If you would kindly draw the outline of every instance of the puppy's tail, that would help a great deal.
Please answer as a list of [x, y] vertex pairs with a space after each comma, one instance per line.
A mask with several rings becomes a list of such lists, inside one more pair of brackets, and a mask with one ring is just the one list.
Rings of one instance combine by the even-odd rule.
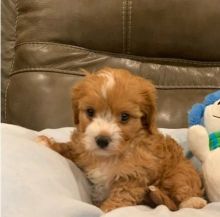
[[178, 209], [176, 205], [172, 199], [157, 187], [153, 185], [152, 185], [150, 186], [149, 187], [149, 196], [151, 200], [152, 200], [155, 205], [164, 205], [168, 207], [171, 211], [176, 211]]

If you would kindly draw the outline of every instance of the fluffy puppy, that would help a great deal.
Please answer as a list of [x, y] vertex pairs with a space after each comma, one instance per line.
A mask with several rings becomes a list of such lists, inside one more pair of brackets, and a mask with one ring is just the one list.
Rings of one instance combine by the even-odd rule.
[[47, 143], [49, 147], [75, 162], [82, 169], [88, 178], [92, 185], [92, 199], [94, 203], [106, 212], [119, 207], [141, 204], [165, 204], [172, 210], [185, 207], [202, 208], [207, 203], [202, 197], [202, 186], [200, 178], [190, 161], [185, 159], [181, 148], [172, 138], [163, 135], [158, 132], [155, 121], [156, 105], [156, 92], [155, 88], [151, 82], [140, 77], [136, 76], [125, 70], [119, 69], [105, 68], [95, 73], [89, 74], [73, 88], [72, 101], [76, 129], [73, 133], [70, 142], [61, 144], [43, 136], [40, 139]]

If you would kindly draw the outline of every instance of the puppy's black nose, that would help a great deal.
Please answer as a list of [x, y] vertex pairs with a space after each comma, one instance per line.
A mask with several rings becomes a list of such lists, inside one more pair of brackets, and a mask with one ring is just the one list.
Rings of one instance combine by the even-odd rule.
[[103, 149], [107, 147], [109, 144], [111, 140], [110, 137], [106, 136], [98, 136], [94, 139], [96, 140], [96, 144], [101, 148]]

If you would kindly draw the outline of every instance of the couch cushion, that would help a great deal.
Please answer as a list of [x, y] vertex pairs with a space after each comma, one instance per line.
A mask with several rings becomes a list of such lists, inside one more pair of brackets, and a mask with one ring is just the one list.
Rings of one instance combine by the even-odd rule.
[[170, 0], [164, 2], [152, 0], [143, 1], [137, 0], [126, 0], [120, 1], [116, 0], [106, 1], [95, 0], [91, 3], [87, 0], [78, 1], [76, 0], [48, 0], [42, 1], [24, 0], [18, 2], [17, 44], [33, 41], [47, 41], [65, 44], [70, 44], [95, 50], [122, 53], [127, 53], [135, 55], [149, 57], [178, 58], [208, 61], [220, 61], [220, 46], [219, 42], [220, 34], [220, 24], [218, 21], [220, 18], [220, 5], [218, 0], [213, 0], [211, 4], [209, 0], [201, 0], [181, 1]]
[[[124, 217], [149, 217], [156, 216], [161, 217], [165, 216], [170, 217], [184, 217], [188, 216], [199, 217], [218, 217], [220, 214], [220, 202], [210, 203], [202, 209], [194, 209], [188, 208], [182, 209], [176, 212], [172, 212], [166, 207], [161, 205], [154, 209], [147, 206], [133, 206], [116, 209], [109, 213], [103, 214], [101, 210], [91, 204], [89, 186], [83, 174], [74, 164], [53, 151], [42, 145], [35, 142], [36, 136], [40, 134], [55, 138], [56, 141], [65, 142], [69, 140], [69, 137], [73, 129], [72, 128], [52, 129], [48, 129], [38, 132], [12, 125], [2, 124], [1, 128], [2, 132], [2, 166], [2, 196], [4, 199], [2, 205], [2, 215], [5, 217], [52, 217], [96, 217], [100, 216], [105, 217]], [[186, 129], [171, 130], [163, 129], [162, 131], [174, 137], [184, 148], [187, 153]]]
[[210, 66], [198, 67], [194, 65], [185, 65], [179, 66], [156, 63], [150, 63], [144, 59], [128, 59], [119, 55], [113, 55], [96, 52], [78, 47], [53, 43], [36, 42], [34, 43], [30, 42], [17, 46], [13, 72], [11, 76], [9, 85], [6, 96], [6, 116], [8, 123], [18, 124], [32, 129], [36, 129], [60, 127], [73, 125], [71, 101], [71, 89], [75, 82], [83, 78], [84, 72], [79, 69], [83, 68], [93, 72], [102, 67], [107, 66], [121, 68], [126, 68], [134, 73], [149, 79], [153, 80], [158, 90], [158, 123], [159, 127], [181, 128], [187, 126], [187, 112], [193, 103], [203, 100], [203, 96], [216, 89], [220, 86], [220, 67], [214, 67]]
[[[102, 214], [101, 210], [96, 207], [91, 205], [89, 186], [87, 181], [82, 172], [71, 162], [55, 152], [42, 145], [35, 142], [37, 136], [37, 132], [16, 126], [3, 124], [1, 127], [3, 137], [2, 139], [3, 163], [2, 172], [3, 176], [2, 183], [2, 194], [4, 199], [2, 205], [2, 216], [6, 217], [10, 217], [14, 216], [19, 217], [56, 217], [60, 216], [67, 217], [97, 217]], [[64, 129], [59, 129], [56, 134], [62, 134], [63, 138], [70, 133]]]
[[[152, 79], [158, 89], [158, 127], [182, 128], [187, 126], [187, 110], [196, 102], [202, 100], [205, 95], [220, 88], [220, 45], [218, 41], [220, 34], [220, 26], [218, 21], [220, 17], [218, 0], [211, 3], [207, 0], [203, 0], [198, 4], [196, 0], [178, 2], [171, 0], [163, 2], [149, 0], [145, 1], [117, 0], [106, 2], [95, 0], [92, 5], [88, 0], [79, 1], [71, 0], [60, 1], [56, 0], [36, 1], [32, 0], [16, 1], [12, 0], [8, 3], [4, 0], [3, 15], [12, 22], [3, 22], [3, 29], [8, 32], [11, 26], [10, 38], [8, 34], [4, 34], [3, 40], [9, 44], [10, 40], [15, 42], [14, 55], [11, 55], [13, 45], [5, 47], [5, 53], [10, 50], [8, 58], [2, 58], [7, 66], [3, 68], [3, 94], [2, 101], [3, 121], [24, 126], [33, 129], [54, 128], [66, 126], [72, 126], [72, 115], [70, 99], [70, 92], [72, 85], [84, 76], [81, 68], [94, 72], [104, 66], [120, 68], [125, 68], [145, 78]], [[13, 9], [11, 14], [7, 12]]]

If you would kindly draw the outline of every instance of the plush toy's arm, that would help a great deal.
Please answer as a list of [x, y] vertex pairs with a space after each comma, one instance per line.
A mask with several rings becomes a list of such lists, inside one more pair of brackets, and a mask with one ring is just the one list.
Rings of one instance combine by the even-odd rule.
[[208, 134], [206, 130], [203, 126], [199, 125], [195, 125], [195, 126], [190, 127], [188, 131], [188, 135], [189, 147], [190, 149], [193, 153], [199, 160], [203, 162], [205, 159], [209, 151], [209, 138]]

